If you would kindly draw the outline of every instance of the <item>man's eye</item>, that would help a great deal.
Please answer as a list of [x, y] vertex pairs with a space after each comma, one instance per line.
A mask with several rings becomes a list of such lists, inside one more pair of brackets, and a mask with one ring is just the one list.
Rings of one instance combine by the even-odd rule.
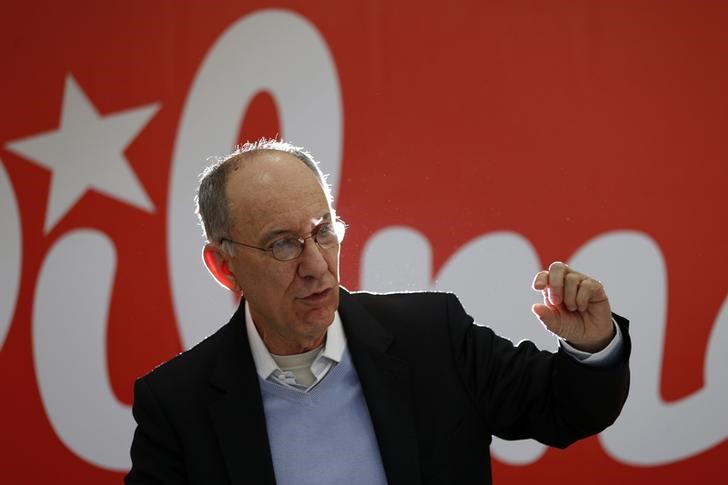
[[316, 232], [320, 235], [329, 235], [334, 233], [334, 231], [333, 224], [327, 223], [320, 225], [318, 231]]
[[274, 242], [270, 247], [277, 250], [284, 250], [294, 248], [300, 244], [297, 238], [283, 238], [285, 239], [280, 239]]

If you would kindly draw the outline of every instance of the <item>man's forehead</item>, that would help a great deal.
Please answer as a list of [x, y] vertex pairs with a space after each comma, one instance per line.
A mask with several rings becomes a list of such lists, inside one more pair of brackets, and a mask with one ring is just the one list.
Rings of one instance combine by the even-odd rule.
[[298, 165], [304, 163], [292, 154], [276, 150], [263, 149], [240, 154], [237, 158], [237, 166], [234, 171], [242, 171], [249, 170], [253, 172], [263, 171], [267, 168], [271, 169], [281, 165]]
[[231, 173], [227, 181], [226, 194], [233, 218], [246, 220], [247, 225], [253, 223], [257, 226], [267, 225], [279, 216], [285, 219], [287, 213], [299, 211], [310, 212], [312, 217], [321, 217], [330, 207], [324, 191], [316, 175], [307, 165], [292, 154], [269, 150], [265, 150], [246, 160], [242, 160], [236, 170]]
[[253, 188], [257, 185], [264, 187], [277, 184], [284, 186], [289, 185], [299, 185], [307, 179], [318, 179], [313, 171], [301, 160], [292, 154], [275, 150], [256, 150], [242, 155], [237, 166], [231, 174], [228, 181], [234, 179], [235, 185], [241, 185], [245, 188]]

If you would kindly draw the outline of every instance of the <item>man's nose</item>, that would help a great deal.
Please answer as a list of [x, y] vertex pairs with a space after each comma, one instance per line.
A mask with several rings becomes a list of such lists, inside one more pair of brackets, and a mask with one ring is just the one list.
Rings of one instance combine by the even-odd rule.
[[298, 267], [298, 274], [302, 277], [319, 277], [326, 272], [328, 265], [323, 253], [324, 250], [313, 240], [315, 239], [311, 237], [305, 239], [303, 249]]

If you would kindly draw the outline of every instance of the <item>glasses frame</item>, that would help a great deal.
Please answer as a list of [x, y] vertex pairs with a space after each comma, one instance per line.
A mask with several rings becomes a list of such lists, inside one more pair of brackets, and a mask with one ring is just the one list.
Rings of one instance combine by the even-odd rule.
[[[329, 224], [333, 227], [337, 241], [336, 245], [340, 245], [343, 241], [346, 230], [349, 226], [342, 220], [338, 218], [331, 222], [323, 222], [317, 225], [310, 233], [295, 236], [290, 236], [277, 239], [270, 243], [268, 247], [261, 247], [240, 242], [227, 238], [220, 238], [220, 244], [227, 242], [247, 248], [254, 249], [269, 253], [271, 257], [277, 261], [285, 262], [294, 260], [300, 257], [305, 247], [305, 240], [312, 239], [320, 249], [330, 249], [335, 246], [325, 247], [318, 242], [317, 236], [322, 227]], [[297, 239], [299, 243], [299, 250], [295, 257], [285, 259], [281, 259], [275, 256], [273, 244], [286, 239]]]

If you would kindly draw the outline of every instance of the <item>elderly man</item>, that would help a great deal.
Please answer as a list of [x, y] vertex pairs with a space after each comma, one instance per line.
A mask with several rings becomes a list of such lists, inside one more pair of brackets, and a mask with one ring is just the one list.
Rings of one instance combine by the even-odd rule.
[[198, 193], [198, 210], [207, 240], [203, 251], [205, 264], [218, 282], [242, 298], [239, 309], [220, 331], [136, 381], [133, 412], [138, 424], [131, 450], [133, 464], [126, 483], [271, 484], [416, 484], [491, 483], [489, 449], [492, 434], [507, 439], [533, 438], [559, 448], [604, 429], [615, 420], [627, 396], [629, 343], [626, 320], [612, 315], [604, 289], [597, 281], [558, 262], [536, 275], [533, 287], [544, 294], [544, 302], [532, 309], [548, 329], [562, 338], [557, 354], [540, 351], [529, 341], [517, 345], [472, 322], [454, 295], [441, 293], [375, 294], [351, 293], [339, 286], [339, 252], [345, 226], [336, 218], [328, 186], [310, 154], [285, 142], [263, 140], [247, 145], [205, 170]]

